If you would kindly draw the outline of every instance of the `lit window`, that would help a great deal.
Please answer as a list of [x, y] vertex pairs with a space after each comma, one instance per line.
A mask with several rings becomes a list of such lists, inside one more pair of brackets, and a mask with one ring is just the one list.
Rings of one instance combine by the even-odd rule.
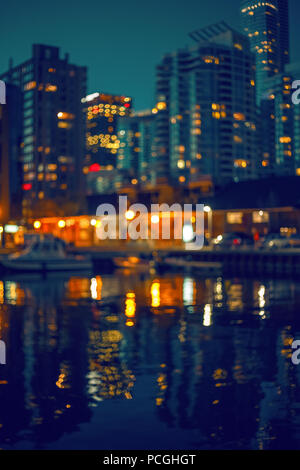
[[165, 102], [158, 102], [156, 107], [157, 107], [158, 110], [162, 110], [166, 109], [167, 106]]
[[280, 137], [279, 140], [280, 143], [291, 143], [291, 137], [287, 136], [282, 136], [284, 137]]
[[228, 212], [226, 216], [227, 222], [229, 224], [242, 224], [243, 222], [243, 213], [241, 212]]
[[24, 90], [28, 91], [29, 90], [34, 89], [36, 86], [36, 81], [31, 81], [24, 85]]
[[58, 125], [59, 128], [68, 129], [72, 128], [72, 124], [64, 121], [60, 121], [59, 120]]
[[65, 119], [63, 120], [73, 119], [75, 118], [74, 114], [66, 112], [59, 112], [57, 115], [58, 119]]
[[255, 211], [254, 213], [253, 211], [252, 217], [253, 223], [268, 223], [269, 221], [269, 213], [264, 211]]
[[55, 85], [50, 84], [46, 84], [45, 87], [45, 91], [48, 92], [53, 92], [57, 91], [57, 86]]
[[242, 113], [237, 112], [239, 113], [234, 113], [233, 116], [235, 120], [241, 121], [245, 120], [245, 115]]
[[234, 165], [235, 167], [242, 168], [246, 168], [248, 165], [247, 161], [243, 159], [237, 159], [236, 161], [235, 159]]

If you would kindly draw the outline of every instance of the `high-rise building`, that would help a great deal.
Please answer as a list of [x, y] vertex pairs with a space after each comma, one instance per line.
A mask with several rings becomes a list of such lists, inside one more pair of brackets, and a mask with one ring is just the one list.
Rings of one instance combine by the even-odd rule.
[[286, 72], [271, 77], [266, 80], [266, 94], [265, 98], [261, 103], [261, 140], [263, 152], [259, 174], [262, 176], [285, 175], [291, 175], [295, 174], [294, 142], [294, 108], [291, 97], [293, 80], [292, 75]]
[[251, 46], [251, 50], [255, 53], [256, 61], [256, 77], [257, 103], [259, 104], [265, 93], [265, 83], [266, 79], [284, 71], [284, 67], [289, 61], [289, 15], [288, 0], [270, 0], [266, 1], [256, 0], [241, 0], [241, 5], [242, 23], [245, 33], [249, 38]]
[[130, 97], [113, 95], [102, 93], [93, 93], [81, 99], [83, 106], [83, 110], [86, 122], [86, 144], [84, 165], [83, 170], [86, 177], [87, 194], [94, 194], [112, 191], [114, 190], [114, 182], [117, 165], [117, 154], [119, 149], [120, 143], [118, 136], [118, 122], [119, 118], [129, 116], [132, 108], [132, 101]]
[[120, 147], [118, 151], [118, 162], [117, 166], [119, 175], [119, 179], [117, 186], [121, 186], [124, 184], [133, 184], [146, 185], [151, 183], [151, 172], [152, 150], [153, 141], [155, 133], [155, 119], [156, 115], [150, 110], [135, 113], [131, 116], [120, 119], [118, 129], [118, 138], [120, 142]]
[[32, 57], [23, 63], [14, 67], [10, 64], [9, 70], [0, 77], [4, 81], [18, 86], [22, 92], [22, 128], [21, 157], [23, 176], [23, 216], [29, 216], [33, 214], [34, 200], [39, 201], [39, 207], [46, 207], [45, 202], [49, 200], [77, 201], [80, 197], [83, 183], [82, 172], [82, 167], [84, 152], [84, 121], [81, 109], [81, 97], [86, 95], [86, 68], [69, 63], [68, 54], [64, 58], [60, 57], [59, 48], [45, 45], [33, 45]]
[[21, 210], [22, 206], [22, 180], [20, 154], [21, 150], [20, 145], [22, 141], [22, 95], [20, 89], [13, 85], [6, 85], [6, 104], [0, 105], [0, 223], [6, 223], [11, 219], [18, 219], [22, 214]]
[[[293, 117], [292, 121], [293, 125], [293, 148], [294, 170], [294, 174], [300, 176], [300, 104], [296, 104], [292, 104], [293, 113]], [[286, 72], [293, 80], [298, 80], [300, 76], [300, 62], [290, 63], [286, 68]], [[292, 94], [296, 90], [292, 88], [290, 98], [292, 102]]]
[[173, 183], [184, 185], [212, 177], [216, 184], [222, 184], [227, 181], [252, 178], [255, 174], [257, 154], [256, 149], [256, 117], [254, 56], [251, 52], [248, 38], [234, 30], [223, 22], [194, 32], [190, 35], [197, 44], [193, 47], [186, 48], [165, 56], [157, 68], [157, 80], [156, 84], [157, 102], [156, 132], [153, 149], [152, 167], [158, 182], [171, 177]]
[[267, 80], [267, 99], [262, 101], [261, 112], [262, 129], [263, 127], [262, 138], [263, 148], [265, 152], [262, 157], [262, 167], [260, 173], [261, 176], [279, 175], [291, 175], [300, 174], [300, 106], [292, 102], [292, 95], [294, 91], [292, 87], [293, 81], [297, 79], [300, 75], [300, 63], [291, 63], [286, 66], [284, 73], [275, 76]]

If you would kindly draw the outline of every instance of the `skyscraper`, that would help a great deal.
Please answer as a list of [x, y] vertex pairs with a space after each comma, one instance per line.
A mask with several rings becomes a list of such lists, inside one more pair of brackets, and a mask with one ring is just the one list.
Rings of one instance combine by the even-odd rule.
[[288, 0], [270, 0], [266, 1], [254, 0], [241, 0], [241, 5], [242, 23], [245, 33], [249, 38], [251, 46], [251, 50], [255, 53], [256, 61], [256, 79], [257, 101], [258, 105], [264, 96], [266, 79], [284, 71], [284, 67], [289, 61], [289, 17]]
[[120, 144], [117, 133], [118, 125], [118, 118], [131, 115], [132, 101], [131, 97], [120, 96], [97, 92], [82, 98], [84, 116], [86, 121], [86, 143], [84, 165], [83, 170], [86, 176], [87, 194], [94, 194], [112, 191], [114, 190], [114, 185], [115, 171], [117, 167], [117, 154]]
[[[293, 150], [294, 170], [293, 174], [300, 176], [300, 104], [292, 104], [291, 106], [293, 111], [292, 117], [293, 131], [292, 129], [293, 140], [292, 145]], [[286, 69], [286, 73], [290, 76], [293, 81], [299, 79], [300, 75], [300, 62], [295, 62], [287, 65]], [[292, 89], [290, 94], [290, 98], [292, 102], [292, 93], [296, 90]]]
[[254, 57], [250, 50], [249, 39], [222, 22], [194, 32], [190, 36], [197, 43], [195, 47], [186, 48], [165, 56], [157, 68], [157, 106], [156, 131], [152, 163], [158, 180], [171, 177], [173, 184], [185, 185], [211, 176], [217, 185], [232, 180], [248, 179], [254, 176], [256, 164], [256, 117]]
[[6, 104], [0, 105], [0, 223], [6, 223], [11, 219], [15, 219], [21, 216], [21, 210], [22, 180], [20, 156], [21, 151], [20, 147], [22, 136], [22, 97], [20, 89], [13, 85], [6, 85]]
[[261, 116], [263, 130], [261, 139], [264, 151], [262, 158], [262, 167], [260, 173], [261, 176], [280, 175], [300, 175], [300, 106], [292, 103], [292, 95], [293, 93], [292, 84], [300, 75], [300, 63], [292, 63], [285, 66], [285, 72], [267, 79], [267, 99], [263, 100], [261, 104]]
[[265, 80], [265, 98], [261, 103], [261, 140], [263, 152], [261, 166], [259, 173], [262, 176], [285, 175], [290, 175], [295, 174], [294, 143], [294, 107], [291, 99], [293, 78], [291, 74], [285, 73], [280, 73]]
[[134, 113], [132, 116], [123, 118], [119, 120], [118, 131], [118, 136], [120, 143], [120, 147], [118, 153], [118, 161], [117, 168], [123, 180], [118, 183], [121, 185], [126, 177], [129, 184], [135, 184], [146, 185], [151, 183], [151, 171], [152, 149], [153, 141], [155, 133], [155, 119], [156, 115], [150, 110], [142, 112]]
[[289, 64], [289, 9], [288, 0], [270, 0], [266, 2], [255, 0], [242, 0], [241, 5], [242, 22], [245, 32], [248, 36], [251, 44], [251, 48], [256, 58], [256, 78], [257, 102], [260, 114], [259, 125], [259, 151], [261, 155], [258, 171], [259, 176], [269, 176], [279, 174], [295, 174], [295, 168], [293, 106], [291, 100], [291, 91], [292, 75], [287, 71]]
[[9, 70], [0, 77], [7, 83], [11, 83], [19, 87], [22, 93], [22, 129], [21, 156], [23, 179], [23, 215], [28, 216], [32, 215], [35, 199], [43, 207], [43, 202], [50, 200], [76, 201], [80, 197], [83, 180], [82, 175], [82, 167], [84, 152], [84, 121], [81, 109], [81, 97], [86, 95], [86, 68], [77, 66], [69, 63], [68, 54], [62, 59], [59, 54], [59, 48], [45, 45], [33, 45], [32, 56], [29, 60], [15, 67], [10, 64]]

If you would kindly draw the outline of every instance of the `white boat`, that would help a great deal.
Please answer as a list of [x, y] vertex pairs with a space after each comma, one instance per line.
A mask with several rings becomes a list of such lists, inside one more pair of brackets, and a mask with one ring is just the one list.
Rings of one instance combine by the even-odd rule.
[[2, 259], [2, 265], [6, 268], [16, 271], [66, 271], [89, 270], [93, 267], [92, 262], [88, 257], [68, 255], [65, 250], [63, 241], [51, 236], [44, 236], [46, 237], [34, 241], [28, 248], [21, 252], [10, 255], [6, 258]]

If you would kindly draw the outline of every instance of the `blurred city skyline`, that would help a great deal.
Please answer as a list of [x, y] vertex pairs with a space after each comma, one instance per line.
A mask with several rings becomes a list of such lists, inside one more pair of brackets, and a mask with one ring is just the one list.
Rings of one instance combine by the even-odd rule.
[[[155, 99], [155, 69], [164, 54], [194, 43], [187, 34], [194, 30], [222, 20], [226, 21], [229, 25], [241, 31], [240, 0], [231, 0], [227, 2], [216, 0], [212, 3], [189, 0], [179, 5], [166, 0], [162, 3], [155, 0], [151, 2], [151, 6], [141, 5], [135, 0], [125, 3], [118, 0], [112, 4], [102, 4], [93, 0], [89, 0], [81, 4], [53, 1], [45, 16], [45, 7], [34, 0], [18, 5], [17, 17], [15, 4], [6, 3], [2, 8], [2, 14], [5, 21], [1, 28], [1, 41], [5, 46], [0, 58], [0, 74], [7, 70], [9, 58], [12, 57], [15, 65], [24, 61], [30, 56], [32, 43], [43, 44], [62, 47], [62, 53], [69, 53], [71, 62], [88, 67], [88, 94], [97, 91], [132, 96], [134, 109], [139, 110], [153, 107]], [[291, 62], [300, 60], [300, 48], [297, 44], [297, 13], [300, 9], [299, 1], [290, 0], [290, 20]]]

